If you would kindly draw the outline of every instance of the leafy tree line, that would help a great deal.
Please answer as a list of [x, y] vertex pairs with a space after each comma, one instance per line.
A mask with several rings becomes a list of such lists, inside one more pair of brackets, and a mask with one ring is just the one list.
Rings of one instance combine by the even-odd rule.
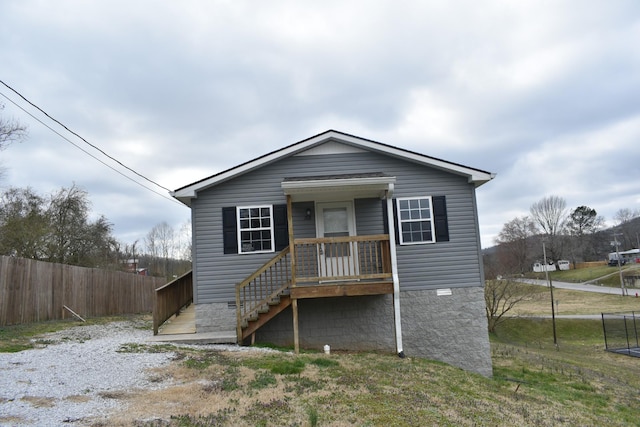
[[154, 227], [146, 237], [147, 247], [137, 247], [137, 242], [131, 245], [118, 242], [113, 235], [113, 226], [102, 214], [95, 220], [90, 219], [90, 203], [88, 193], [73, 184], [70, 188], [63, 188], [47, 196], [42, 196], [30, 188], [9, 188], [0, 194], [0, 254], [80, 266], [128, 270], [130, 261], [135, 260], [136, 267], [144, 267], [153, 275], [166, 277], [171, 280], [173, 275], [180, 275], [190, 269], [190, 226], [186, 224], [178, 234], [166, 223]]
[[543, 242], [545, 247], [547, 260], [554, 263], [561, 259], [566, 259], [573, 263], [605, 260], [608, 254], [616, 249], [611, 246], [613, 240], [620, 242], [620, 250], [638, 247], [640, 234], [640, 210], [620, 209], [613, 217], [615, 226], [605, 230], [605, 219], [594, 209], [584, 205], [571, 209], [567, 208], [565, 199], [557, 196], [548, 196], [531, 205], [528, 215], [517, 217], [504, 224], [502, 229], [495, 240], [496, 245], [489, 253], [485, 253], [485, 273], [487, 278], [494, 278], [499, 275], [520, 274], [530, 271], [534, 262], [543, 260]]

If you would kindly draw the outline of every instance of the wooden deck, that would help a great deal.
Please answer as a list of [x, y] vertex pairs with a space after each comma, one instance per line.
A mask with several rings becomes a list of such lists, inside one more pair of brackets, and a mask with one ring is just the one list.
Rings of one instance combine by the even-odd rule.
[[169, 342], [185, 344], [236, 344], [237, 340], [236, 331], [203, 333], [197, 333], [195, 323], [195, 305], [191, 304], [180, 312], [178, 316], [173, 316], [169, 319], [161, 326], [157, 335], [150, 337], [149, 342]]

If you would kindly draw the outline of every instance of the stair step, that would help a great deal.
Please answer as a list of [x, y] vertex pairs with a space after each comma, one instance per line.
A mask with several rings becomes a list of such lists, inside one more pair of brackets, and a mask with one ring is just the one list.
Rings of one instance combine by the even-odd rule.
[[264, 304], [258, 308], [258, 313], [263, 314], [267, 313], [270, 311], [269, 304]]
[[280, 299], [281, 298], [277, 297], [270, 300], [269, 299], [268, 305], [273, 306], [280, 304]]

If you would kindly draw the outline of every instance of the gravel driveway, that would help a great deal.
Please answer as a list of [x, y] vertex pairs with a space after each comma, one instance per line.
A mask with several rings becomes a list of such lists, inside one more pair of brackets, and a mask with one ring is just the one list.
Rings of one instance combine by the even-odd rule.
[[144, 353], [118, 352], [125, 343], [142, 343], [152, 335], [147, 324], [141, 321], [125, 321], [101, 325], [81, 326], [46, 335], [38, 340], [38, 348], [17, 353], [0, 353], [0, 426], [15, 426], [27, 425], [40, 426], [82, 426], [106, 419], [106, 415], [120, 404], [118, 399], [109, 398], [115, 393], [134, 390], [138, 388], [151, 389], [166, 386], [151, 379], [146, 369], [153, 367], [159, 367], [169, 363], [174, 355], [170, 352], [160, 353]]

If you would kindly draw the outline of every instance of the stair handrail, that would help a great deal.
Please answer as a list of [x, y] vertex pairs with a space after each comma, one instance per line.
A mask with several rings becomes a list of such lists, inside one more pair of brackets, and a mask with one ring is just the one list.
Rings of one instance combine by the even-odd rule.
[[248, 321], [251, 316], [257, 315], [260, 308], [269, 304], [270, 300], [276, 298], [288, 289], [291, 285], [291, 272], [289, 256], [290, 254], [290, 247], [288, 246], [280, 252], [243, 281], [236, 285], [236, 297], [237, 329], [239, 342], [242, 338], [242, 326], [245, 321]]

